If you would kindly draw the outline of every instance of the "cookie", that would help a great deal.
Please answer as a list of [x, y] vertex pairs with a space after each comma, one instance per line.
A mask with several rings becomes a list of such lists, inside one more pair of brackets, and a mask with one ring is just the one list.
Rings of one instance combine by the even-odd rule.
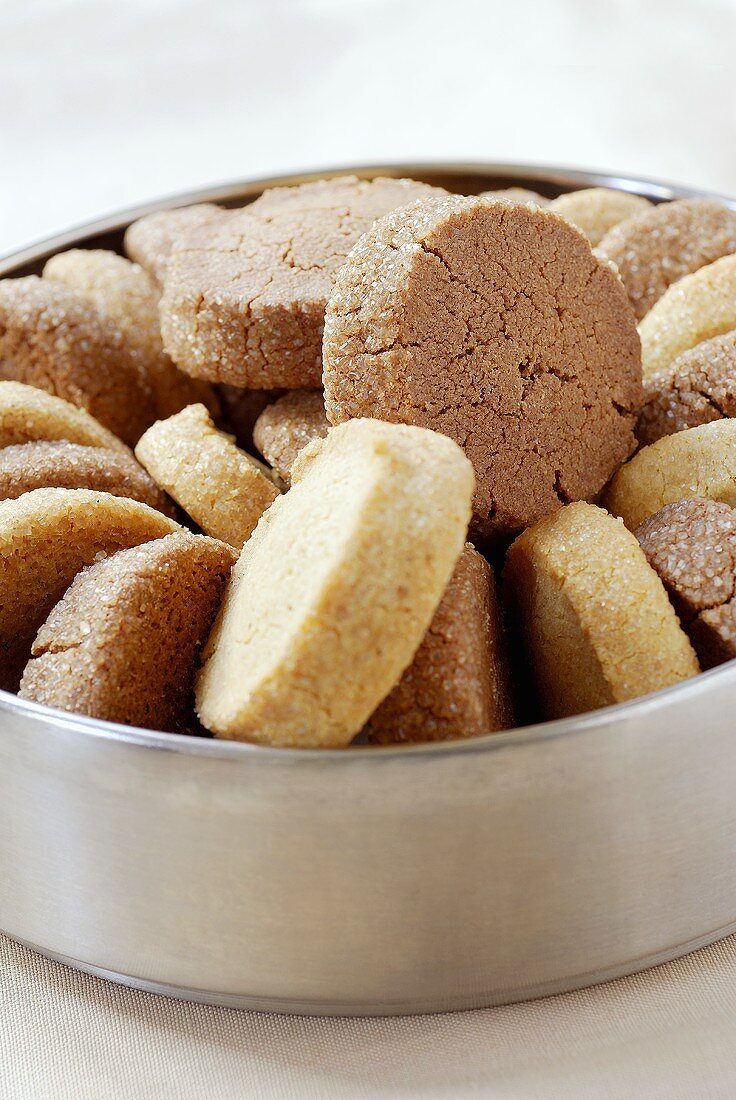
[[223, 410], [225, 424], [228, 430], [232, 432], [238, 445], [249, 450], [253, 448], [253, 429], [260, 415], [266, 407], [283, 395], [284, 390], [249, 390], [220, 383], [216, 388]]
[[621, 517], [628, 528], [633, 531], [646, 519], [665, 505], [686, 498], [701, 497], [736, 506], [736, 420], [723, 419], [666, 436], [639, 451], [613, 478], [603, 497], [603, 503], [610, 512]]
[[436, 433], [369, 420], [356, 420], [339, 427], [301, 451], [292, 469], [292, 488], [271, 507], [243, 549], [204, 655], [205, 663], [197, 684], [197, 709], [203, 725], [218, 736], [277, 745], [332, 747], [347, 745], [361, 729], [409, 665], [433, 617], [464, 545], [472, 495], [473, 469], [454, 442]]
[[649, 444], [664, 436], [719, 419], [736, 416], [736, 330], [702, 342], [674, 359], [665, 372], [652, 374], [644, 382], [645, 401], [639, 417], [637, 435], [641, 443]]
[[199, 652], [211, 628], [235, 559], [234, 551], [215, 540], [178, 531], [133, 548], [121, 550], [81, 571], [39, 630], [18, 691], [22, 698], [99, 719], [168, 732], [190, 732], [194, 727], [194, 682]]
[[57, 254], [47, 261], [43, 271], [44, 278], [61, 284], [88, 300], [104, 318], [118, 326], [137, 356], [151, 393], [153, 409], [156, 418], [164, 418], [195, 402], [202, 402], [215, 416], [219, 411], [219, 403], [212, 388], [206, 383], [191, 378], [177, 369], [163, 350], [158, 312], [160, 292], [156, 284], [141, 266], [109, 251], [78, 249]]
[[151, 421], [151, 397], [142, 377], [138, 361], [119, 328], [107, 321], [83, 297], [45, 279], [28, 276], [23, 278], [0, 280], [0, 377], [33, 385], [84, 409], [126, 443], [133, 444]]
[[289, 392], [275, 402], [267, 406], [258, 418], [253, 431], [253, 443], [284, 483], [289, 484], [291, 467], [299, 451], [313, 440], [325, 437], [330, 427], [326, 417], [322, 391], [295, 390]]
[[476, 480], [472, 537], [484, 543], [516, 532], [567, 501], [595, 496], [635, 446], [633, 431], [642, 397], [638, 335], [622, 285], [609, 266], [595, 258], [584, 236], [558, 216], [533, 206], [455, 197], [417, 202], [380, 220], [358, 243], [339, 272], [326, 314], [324, 344], [324, 381], [327, 418], [334, 425], [353, 417], [370, 416], [432, 428], [458, 441], [474, 465]]
[[637, 528], [635, 534], [649, 562], [661, 579], [696, 652], [702, 667], [709, 668], [736, 657], [736, 511], [721, 502], [695, 498], [666, 505]]
[[193, 376], [253, 388], [313, 388], [321, 385], [321, 348], [325, 306], [335, 275], [353, 244], [376, 218], [418, 197], [444, 193], [440, 189], [408, 180], [378, 179], [370, 181], [344, 177], [268, 191], [246, 209], [226, 212], [217, 221], [183, 236], [169, 262], [161, 308], [161, 326], [165, 347], [177, 365]]
[[85, 446], [102, 448], [130, 455], [129, 448], [85, 411], [70, 403], [33, 386], [11, 381], [0, 381], [0, 448], [42, 440], [64, 440]]
[[509, 188], [493, 189], [484, 191], [479, 194], [479, 197], [488, 200], [497, 200], [526, 203], [531, 202], [543, 207], [548, 204], [549, 200], [537, 192], [526, 188], [518, 187], [507, 187]]
[[223, 212], [222, 208], [212, 204], [198, 204], [190, 206], [154, 212], [139, 219], [131, 224], [126, 231], [124, 241], [125, 253], [141, 266], [160, 284], [164, 281], [169, 258], [176, 241], [187, 231], [208, 225], [216, 220]]
[[485, 559], [470, 546], [465, 546], [428, 630], [412, 662], [391, 692], [370, 718], [369, 741], [382, 744], [435, 741], [468, 738], [508, 728], [513, 725], [508, 668], [500, 609], [493, 572]]
[[231, 438], [216, 428], [204, 406], [192, 405], [166, 420], [157, 422], [141, 437], [135, 450], [136, 457], [156, 481], [186, 511], [205, 533], [239, 549], [249, 537], [263, 513], [279, 495], [279, 490], [259, 462], [238, 448]]
[[0, 585], [4, 594], [0, 607], [0, 687], [6, 690], [16, 690], [37, 631], [78, 572], [102, 556], [179, 530], [178, 525], [160, 513], [139, 502], [85, 489], [43, 488], [27, 492], [17, 499], [0, 501]]
[[597, 245], [614, 226], [651, 209], [651, 203], [645, 198], [628, 192], [599, 187], [573, 191], [559, 196], [548, 204], [548, 209], [560, 215], [583, 232], [593, 246]]
[[524, 532], [510, 548], [503, 578], [514, 614], [518, 618], [540, 703], [546, 717], [552, 720], [639, 697], [698, 674], [698, 662], [661, 582], [635, 538], [621, 522], [595, 506], [580, 501], [546, 517]]
[[661, 204], [614, 227], [599, 243], [599, 252], [615, 263], [626, 289], [637, 319], [641, 320], [673, 283], [722, 257], [736, 251], [736, 212], [712, 200], [686, 199]]

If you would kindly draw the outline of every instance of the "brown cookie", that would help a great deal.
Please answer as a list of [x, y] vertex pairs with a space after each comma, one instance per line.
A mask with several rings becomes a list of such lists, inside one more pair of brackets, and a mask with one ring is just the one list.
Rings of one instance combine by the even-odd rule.
[[293, 390], [265, 408], [256, 422], [253, 433], [253, 442], [265, 459], [286, 484], [290, 483], [291, 467], [299, 451], [312, 440], [325, 437], [330, 427], [326, 417], [322, 391]]
[[225, 426], [233, 434], [238, 445], [249, 450], [253, 448], [253, 430], [256, 422], [265, 408], [284, 394], [284, 390], [250, 390], [221, 383], [216, 388], [223, 409]]
[[186, 231], [213, 223], [223, 212], [222, 208], [212, 204], [197, 204], [191, 206], [154, 212], [132, 223], [125, 232], [124, 245], [127, 255], [142, 266], [159, 284], [163, 283], [170, 255], [176, 242]]
[[533, 202], [540, 206], [544, 206], [548, 204], [549, 200], [537, 192], [532, 190], [520, 187], [507, 187], [509, 188], [493, 189], [481, 192], [478, 197], [490, 200], [499, 200], [511, 202], [519, 202], [524, 203]]
[[246, 209], [224, 213], [218, 220], [181, 238], [169, 262], [161, 308], [161, 325], [166, 350], [180, 367], [194, 376], [253, 388], [312, 388], [321, 385], [321, 346], [325, 306], [335, 275], [353, 244], [376, 218], [418, 197], [444, 193], [438, 188], [408, 180], [377, 179], [372, 181], [344, 177], [268, 191]]
[[151, 396], [143, 378], [138, 359], [119, 328], [107, 321], [83, 297], [47, 280], [29, 276], [0, 281], [0, 377], [33, 385], [83, 408], [126, 443], [132, 444], [151, 422], [153, 415]]
[[628, 192], [605, 188], [595, 187], [568, 192], [551, 201], [548, 208], [563, 217], [582, 231], [593, 246], [597, 245], [613, 227], [636, 215], [651, 210], [651, 203], [643, 197]]
[[197, 726], [194, 711], [194, 682], [200, 649], [208, 636], [235, 560], [234, 551], [215, 540], [178, 531], [134, 548], [121, 550], [81, 571], [41, 628], [33, 645], [33, 658], [26, 667], [18, 693], [22, 698], [99, 719], [170, 732], [189, 732]]
[[646, 520], [635, 532], [637, 538], [649, 562], [661, 579], [697, 654], [703, 668], [709, 668], [736, 657], [736, 511], [727, 505], [713, 500], [694, 498], [668, 504]]
[[721, 257], [736, 251], [736, 212], [712, 200], [700, 199], [686, 199], [661, 204], [614, 227], [600, 242], [599, 251], [616, 264], [637, 318], [641, 320], [672, 283]]
[[0, 448], [43, 440], [64, 440], [91, 447], [100, 447], [130, 455], [130, 449], [86, 412], [71, 403], [32, 386], [10, 381], [0, 381]]
[[533, 206], [455, 197], [419, 201], [382, 219], [359, 241], [339, 273], [326, 315], [324, 345], [325, 406], [330, 423], [366, 416], [430, 427], [458, 441], [476, 468], [473, 538], [485, 541], [516, 532], [567, 501], [595, 496], [635, 446], [633, 431], [641, 401], [639, 338], [625, 292], [612, 269], [593, 255], [586, 239], [560, 217]]
[[459, 557], [452, 576], [428, 630], [411, 664], [392, 691], [370, 718], [368, 740], [382, 744], [435, 741], [468, 738], [508, 728], [513, 725], [507, 660], [501, 615], [493, 573], [486, 560], [469, 545]]

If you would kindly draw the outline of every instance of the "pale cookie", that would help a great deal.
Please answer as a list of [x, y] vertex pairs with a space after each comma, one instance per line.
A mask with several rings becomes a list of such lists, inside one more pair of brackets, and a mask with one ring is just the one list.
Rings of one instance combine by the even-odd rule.
[[285, 483], [289, 485], [291, 468], [299, 451], [313, 440], [325, 437], [330, 427], [326, 417], [322, 391], [295, 390], [288, 393], [266, 407], [257, 420], [253, 432], [253, 441], [257, 449]]
[[239, 446], [249, 449], [253, 448], [253, 429], [260, 415], [266, 407], [283, 395], [284, 390], [249, 390], [220, 383], [216, 388], [222, 405], [226, 426], [233, 434]]
[[163, 283], [170, 256], [176, 242], [188, 230], [208, 225], [218, 219], [223, 212], [222, 208], [212, 204], [198, 204], [187, 207], [158, 211], [140, 218], [129, 226], [125, 234], [124, 245], [127, 255], [142, 266], [159, 284]]
[[636, 434], [642, 444], [649, 444], [664, 436], [719, 419], [736, 416], [736, 331], [731, 331], [701, 343], [674, 359], [666, 371], [649, 376], [644, 383], [645, 402], [640, 414]]
[[705, 499], [689, 499], [666, 505], [637, 528], [635, 534], [648, 560], [662, 581], [697, 654], [702, 668], [710, 668], [736, 657], [736, 512], [726, 504]]
[[321, 385], [321, 348], [325, 306], [337, 271], [354, 243], [376, 218], [418, 197], [444, 193], [438, 188], [408, 180], [377, 179], [369, 181], [348, 177], [270, 190], [245, 209], [227, 212], [213, 223], [182, 237], [170, 259], [161, 307], [161, 326], [166, 350], [180, 367], [194, 376], [254, 388], [312, 388]]
[[107, 321], [83, 297], [47, 280], [30, 276], [0, 281], [0, 377], [33, 385], [83, 408], [126, 443], [133, 443], [152, 420], [151, 397], [143, 379], [138, 360], [118, 326]]
[[596, 259], [583, 235], [558, 216], [533, 206], [455, 197], [421, 201], [381, 219], [358, 243], [339, 273], [326, 315], [324, 346], [324, 379], [327, 416], [333, 425], [353, 417], [370, 416], [432, 428], [457, 440], [473, 463], [476, 476], [473, 537], [482, 542], [517, 532], [535, 519], [573, 499], [594, 497], [635, 447], [633, 430], [641, 401], [639, 342], [632, 314], [619, 280], [607, 264]]
[[634, 537], [621, 522], [595, 506], [580, 501], [545, 518], [523, 533], [509, 549], [504, 578], [521, 631], [542, 710], [548, 719], [570, 716], [642, 696], [698, 674], [698, 662], [661, 582]]
[[129, 453], [61, 441], [51, 442], [41, 441], [9, 446], [0, 450], [0, 500], [15, 499], [24, 493], [39, 488], [85, 488], [139, 501], [175, 519], [175, 508], [166, 495]]
[[38, 629], [80, 570], [103, 556], [124, 548], [161, 537], [179, 529], [177, 524], [160, 513], [136, 501], [84, 489], [43, 488], [27, 492], [16, 500], [0, 501], [0, 587], [4, 595], [0, 605], [0, 688], [16, 690]]
[[478, 197], [489, 200], [497, 200], [526, 203], [531, 202], [543, 207], [548, 204], [549, 200], [537, 192], [532, 190], [520, 187], [509, 187], [505, 188], [487, 190], [480, 193]]
[[160, 292], [156, 284], [141, 266], [109, 251], [78, 249], [57, 254], [47, 261], [43, 271], [43, 278], [62, 284], [85, 298], [109, 321], [118, 326], [138, 358], [151, 393], [153, 410], [157, 418], [164, 418], [195, 402], [202, 402], [217, 416], [219, 403], [213, 390], [207, 383], [193, 379], [176, 368], [164, 351], [160, 332], [159, 311]]
[[129, 448], [116, 436], [105, 428], [86, 412], [71, 403], [32, 386], [10, 381], [0, 381], [0, 448], [13, 445], [43, 440], [64, 440], [86, 446], [103, 448], [129, 454]]
[[348, 745], [409, 665], [430, 623], [464, 545], [473, 487], [472, 468], [454, 442], [436, 433], [360, 419], [338, 428], [300, 452], [292, 470], [292, 488], [271, 507], [242, 551], [218, 619], [204, 652], [205, 664], [197, 685], [197, 709], [203, 725], [218, 736], [277, 745], [332, 747]]
[[140, 439], [135, 450], [136, 457], [161, 487], [180, 504], [205, 533], [239, 549], [251, 534], [261, 516], [279, 495], [279, 491], [262, 464], [238, 448], [231, 438], [216, 428], [204, 406], [192, 405], [166, 420], [155, 423]]
[[214, 540], [181, 531], [119, 552], [81, 571], [41, 628], [33, 645], [33, 658], [26, 667], [18, 693], [22, 698], [98, 719], [169, 732], [192, 732], [197, 727], [194, 712], [194, 682], [200, 650], [210, 631], [235, 559], [232, 549]]
[[513, 725], [508, 666], [501, 614], [493, 572], [485, 559], [470, 546], [465, 546], [428, 630], [411, 663], [395, 687], [370, 718], [369, 741], [382, 744], [436, 741], [468, 738], [508, 728]]
[[626, 289], [636, 316], [639, 321], [675, 282], [720, 258], [736, 251], [736, 212], [712, 200], [688, 199], [661, 204], [616, 226], [600, 241], [599, 252], [615, 263]]
[[627, 527], [633, 531], [646, 519], [665, 505], [686, 498], [701, 497], [736, 506], [736, 420], [725, 419], [688, 429], [663, 438], [639, 451], [613, 478], [604, 495], [603, 503], [610, 512], [622, 517]]
[[626, 220], [651, 209], [651, 203], [645, 198], [628, 192], [599, 187], [567, 192], [548, 203], [548, 209], [558, 214], [581, 230], [589, 240], [592, 246], [596, 246], [613, 227]]

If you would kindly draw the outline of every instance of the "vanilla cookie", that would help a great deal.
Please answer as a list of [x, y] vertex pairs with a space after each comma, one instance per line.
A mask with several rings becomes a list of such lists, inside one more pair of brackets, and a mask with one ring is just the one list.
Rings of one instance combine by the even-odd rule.
[[0, 280], [0, 377], [33, 385], [83, 408], [126, 443], [133, 443], [152, 420], [151, 396], [143, 378], [138, 359], [119, 328], [107, 321], [81, 296], [49, 280], [30, 277]]
[[583, 232], [593, 246], [597, 245], [614, 226], [651, 209], [651, 203], [641, 196], [628, 192], [599, 187], [595, 187], [568, 192], [551, 201], [548, 205], [548, 209], [560, 215]]
[[642, 319], [673, 283], [722, 257], [736, 252], [736, 212], [715, 201], [703, 199], [687, 199], [663, 203], [615, 226], [600, 242], [598, 251], [616, 264], [638, 320]]
[[231, 438], [216, 428], [204, 406], [192, 405], [166, 420], [155, 423], [140, 439], [135, 450], [136, 457], [159, 485], [169, 493], [206, 533], [239, 549], [249, 537], [261, 516], [279, 495], [279, 491], [262, 464], [238, 448]]
[[326, 417], [322, 391], [295, 390], [289, 392], [265, 408], [256, 421], [253, 432], [253, 442], [264, 458], [286, 484], [290, 483], [290, 473], [293, 462], [301, 449], [313, 440], [325, 437], [330, 427]]
[[701, 497], [736, 506], [736, 420], [723, 419], [666, 436], [639, 451], [613, 478], [604, 495], [603, 503], [609, 511], [621, 517], [628, 528], [633, 531], [646, 519], [665, 505], [686, 498]]
[[292, 488], [273, 505], [243, 549], [204, 655], [205, 663], [197, 684], [197, 709], [203, 725], [218, 736], [277, 745], [325, 747], [346, 745], [355, 737], [410, 664], [438, 606], [464, 544], [473, 486], [472, 468], [454, 442], [436, 433], [369, 420], [356, 420], [339, 427], [301, 451], [292, 469]]
[[435, 741], [468, 738], [508, 728], [513, 725], [508, 665], [501, 614], [493, 572], [483, 557], [468, 544], [459, 558], [452, 576], [426, 634], [411, 663], [395, 687], [370, 718], [368, 740], [382, 744]]
[[181, 531], [113, 554], [81, 571], [37, 634], [19, 689], [22, 698], [94, 718], [167, 732], [191, 732], [196, 725], [194, 710], [194, 681], [200, 650], [209, 633], [236, 557], [231, 549], [218, 541]]
[[86, 412], [71, 403], [30, 385], [9, 381], [0, 381], [0, 448], [14, 445], [43, 440], [63, 440], [91, 447], [99, 447], [128, 454], [132, 453], [127, 446]]
[[333, 425], [353, 417], [370, 416], [432, 428], [457, 440], [473, 463], [476, 475], [473, 538], [484, 541], [512, 534], [565, 502], [595, 496], [635, 446], [633, 431], [642, 397], [638, 338], [633, 317], [620, 281], [606, 263], [595, 258], [584, 236], [558, 216], [532, 206], [452, 196], [415, 203], [378, 221], [360, 240], [339, 272], [326, 314], [324, 345], [324, 380], [327, 417]]
[[125, 250], [128, 256], [146, 270], [159, 284], [163, 283], [170, 256], [176, 242], [187, 231], [205, 226], [215, 221], [223, 212], [222, 208], [212, 204], [197, 204], [181, 208], [161, 210], [145, 216], [132, 223], [126, 231], [124, 241]]
[[24, 493], [19, 499], [0, 501], [0, 587], [4, 595], [0, 605], [0, 688], [16, 690], [36, 633], [77, 573], [85, 566], [117, 550], [161, 537], [179, 529], [178, 525], [157, 511], [136, 501], [84, 489], [43, 488]]
[[161, 307], [161, 325], [165, 348], [179, 367], [196, 377], [254, 388], [312, 388], [321, 385], [321, 348], [325, 306], [335, 275], [353, 244], [376, 218], [420, 196], [443, 194], [440, 189], [409, 180], [378, 179], [370, 181], [346, 177], [269, 190], [245, 209], [226, 212], [213, 223], [187, 233], [179, 242], [169, 262]]
[[537, 192], [526, 188], [518, 187], [508, 187], [504, 188], [487, 190], [479, 193], [479, 197], [488, 200], [500, 200], [514, 203], [518, 202], [525, 203], [531, 202], [543, 207], [548, 204], [549, 200]]
[[510, 548], [503, 578], [525, 642], [527, 656], [543, 712], [549, 720], [585, 712], [653, 692], [699, 673], [698, 661], [656, 572], [652, 569], [635, 537], [616, 519], [594, 506], [580, 501], [554, 513], [525, 531]]

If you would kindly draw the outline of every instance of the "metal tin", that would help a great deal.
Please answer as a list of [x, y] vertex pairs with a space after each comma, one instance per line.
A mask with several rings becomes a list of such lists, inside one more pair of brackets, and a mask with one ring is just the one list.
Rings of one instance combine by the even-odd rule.
[[[276, 1011], [329, 1014], [380, 1014], [460, 1009], [524, 999], [588, 985], [673, 958], [736, 930], [736, 732], [731, 725], [736, 694], [736, 662], [653, 696], [589, 715], [458, 743], [335, 751], [283, 750], [141, 731], [65, 714], [0, 693], [0, 929], [44, 954], [135, 987], [210, 1003]], [[514, 183], [551, 193], [587, 185], [617, 186], [659, 199], [696, 193], [643, 180], [510, 165], [406, 165], [361, 167], [361, 175], [390, 174], [441, 180], [468, 192]], [[119, 247], [125, 224], [151, 209], [193, 201], [244, 202], [268, 185], [332, 174], [323, 172], [211, 189], [121, 214], [37, 245], [0, 263], [0, 275], [36, 271], [48, 255], [70, 246]]]

